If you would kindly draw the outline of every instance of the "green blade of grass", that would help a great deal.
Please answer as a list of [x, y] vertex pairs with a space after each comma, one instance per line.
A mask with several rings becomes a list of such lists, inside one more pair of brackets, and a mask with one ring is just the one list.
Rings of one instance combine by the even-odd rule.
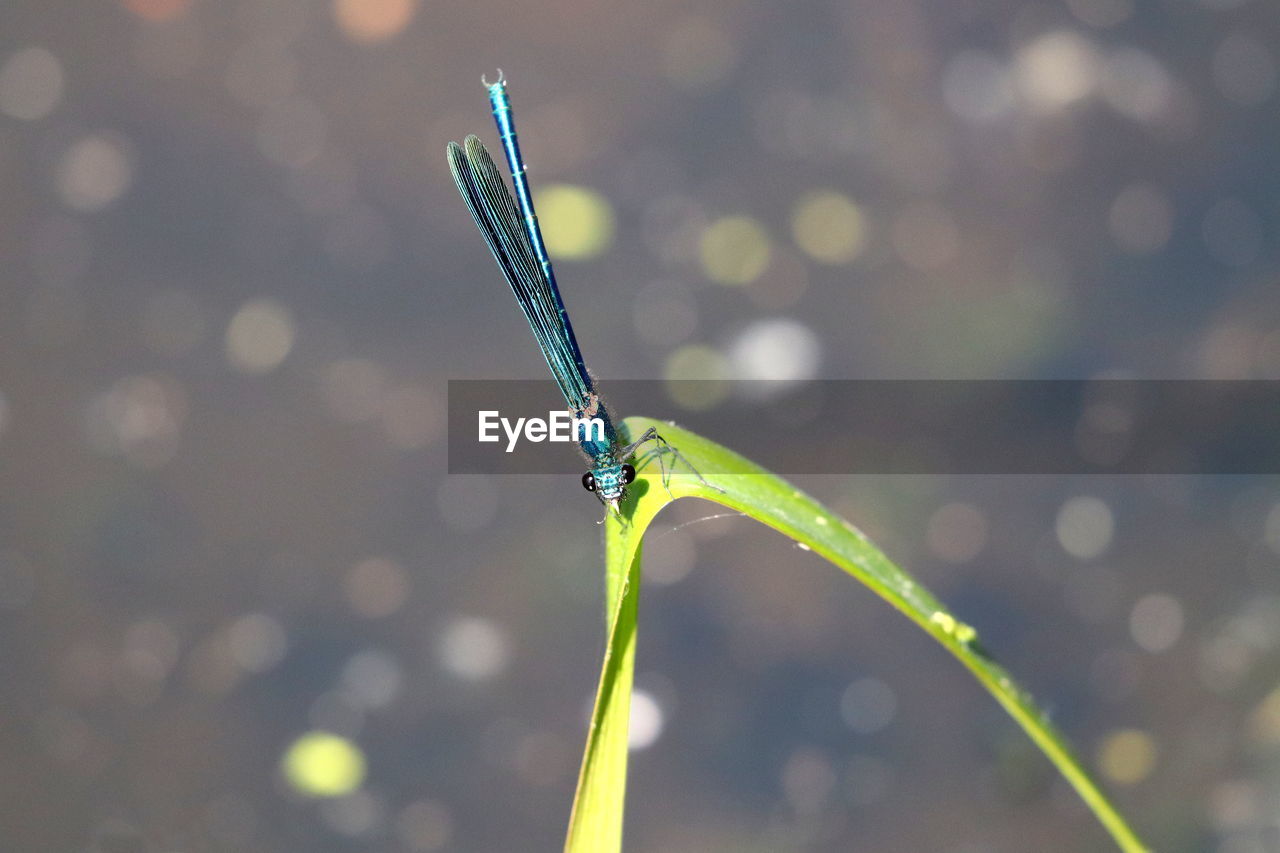
[[623, 508], [624, 521], [610, 516], [606, 524], [606, 604], [608, 641], [565, 847], [568, 853], [610, 853], [621, 849], [631, 691], [633, 676], [643, 534], [658, 512], [677, 497], [701, 497], [739, 511], [775, 529], [827, 559], [897, 608], [961, 661], [1025, 731], [1076, 790], [1124, 853], [1139, 853], [1148, 849], [1102, 792], [1059, 731], [1008, 674], [980, 648], [976, 631], [950, 614], [936, 598], [891, 561], [857, 529], [793, 486], [720, 445], [670, 424], [642, 418], [628, 418], [623, 425], [624, 435], [640, 435], [652, 425], [705, 477], [707, 483], [677, 468], [666, 489], [656, 462], [644, 464]]

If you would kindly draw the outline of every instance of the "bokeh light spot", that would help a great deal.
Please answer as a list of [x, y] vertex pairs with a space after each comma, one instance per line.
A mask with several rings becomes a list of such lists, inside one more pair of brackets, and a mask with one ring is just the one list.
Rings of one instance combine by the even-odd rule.
[[497, 676], [506, 668], [510, 654], [510, 644], [507, 633], [499, 626], [490, 620], [477, 617], [461, 617], [452, 621], [440, 635], [437, 647], [437, 655], [442, 666], [452, 674], [469, 681], [481, 681]]
[[713, 22], [699, 18], [691, 18], [680, 23], [667, 34], [663, 47], [662, 66], [664, 75], [675, 87], [691, 92], [704, 92], [712, 89], [726, 78], [737, 62], [738, 49], [729, 36]]
[[701, 345], [687, 345], [674, 350], [666, 360], [664, 375], [668, 396], [676, 403], [686, 409], [698, 411], [714, 408], [726, 399], [729, 393], [727, 382], [730, 368], [727, 359], [715, 349]]
[[656, 699], [648, 692], [641, 690], [635, 690], [632, 695], [630, 713], [630, 723], [628, 731], [628, 747], [633, 751], [640, 751], [653, 745], [661, 735], [665, 722], [665, 714]]
[[366, 759], [360, 748], [350, 740], [329, 732], [313, 731], [301, 736], [288, 747], [281, 761], [281, 767], [286, 779], [299, 792], [310, 797], [335, 797], [350, 794], [362, 785], [366, 772]]
[[607, 199], [594, 191], [584, 187], [565, 184], [553, 184], [535, 194], [535, 201], [539, 220], [548, 252], [556, 258], [574, 261], [588, 260], [604, 253], [612, 243], [615, 226], [613, 210]]
[[1099, 71], [1099, 59], [1091, 42], [1068, 29], [1048, 33], [1036, 39], [1019, 51], [1016, 62], [1017, 77], [1023, 94], [1034, 107], [1044, 111], [1055, 111], [1090, 94], [1097, 82]]
[[354, 565], [345, 577], [344, 586], [347, 599], [353, 611], [363, 617], [373, 619], [388, 616], [400, 609], [407, 601], [410, 591], [410, 578], [408, 572], [397, 562], [387, 557], [370, 557]]
[[277, 368], [293, 347], [295, 332], [293, 320], [285, 307], [270, 299], [256, 299], [245, 303], [233, 317], [227, 329], [225, 343], [227, 359], [234, 368], [249, 374], [267, 373]]
[[1158, 753], [1155, 741], [1148, 733], [1135, 729], [1124, 729], [1110, 733], [1103, 741], [1099, 749], [1097, 758], [1098, 766], [1105, 777], [1118, 784], [1129, 785], [1138, 783], [1149, 776], [1155, 765]]
[[706, 276], [712, 280], [723, 284], [740, 285], [752, 282], [762, 274], [768, 265], [771, 253], [770, 239], [763, 226], [753, 219], [745, 216], [731, 216], [719, 219], [709, 225], [702, 233], [699, 246], [701, 263]]
[[342, 33], [355, 42], [368, 44], [385, 40], [399, 34], [412, 20], [418, 5], [417, 0], [333, 0], [333, 14]]
[[181, 384], [172, 377], [163, 374], [130, 376], [119, 379], [106, 391], [95, 396], [85, 412], [85, 428], [87, 443], [96, 451], [105, 455], [120, 455], [132, 464], [145, 468], [157, 467], [169, 461], [178, 450], [179, 440], [188, 412], [187, 395]]
[[285, 629], [274, 617], [261, 613], [249, 613], [233, 622], [227, 629], [227, 648], [234, 662], [248, 672], [261, 673], [270, 670], [283, 659], [287, 650], [288, 638]]
[[795, 243], [815, 260], [831, 265], [848, 263], [858, 257], [864, 248], [866, 239], [866, 222], [861, 209], [845, 195], [830, 189], [805, 194], [795, 205], [791, 221]]
[[67, 206], [79, 212], [96, 212], [115, 202], [132, 184], [133, 172], [123, 141], [113, 134], [96, 134], [81, 139], [71, 146], [57, 164], [55, 178], [58, 193]]
[[1086, 496], [1072, 498], [1064, 503], [1057, 516], [1055, 528], [1059, 543], [1066, 552], [1082, 560], [1093, 559], [1104, 553], [1111, 543], [1114, 531], [1114, 518], [1108, 505], [1098, 498]]
[[1184, 622], [1183, 607], [1177, 599], [1167, 594], [1153, 593], [1141, 597], [1133, 607], [1130, 617], [1130, 631], [1135, 642], [1147, 652], [1156, 653], [1166, 651], [1177, 643], [1183, 632]]
[[743, 329], [729, 348], [728, 356], [733, 376], [738, 379], [761, 380], [782, 383], [801, 381], [814, 378], [821, 356], [821, 351], [817, 336], [806, 325], [785, 317], [754, 322]]
[[13, 53], [0, 68], [0, 112], [19, 120], [34, 121], [49, 115], [62, 100], [64, 89], [64, 75], [61, 63], [52, 53], [41, 47], [29, 47]]
[[877, 678], [869, 677], [855, 681], [847, 687], [840, 697], [839, 705], [841, 717], [849, 728], [859, 734], [872, 734], [888, 726], [896, 713], [897, 705], [896, 695], [889, 685]]

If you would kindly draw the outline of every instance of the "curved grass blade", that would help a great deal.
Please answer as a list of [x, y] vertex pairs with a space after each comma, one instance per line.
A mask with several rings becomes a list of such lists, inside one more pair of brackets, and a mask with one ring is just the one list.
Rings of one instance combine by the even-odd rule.
[[665, 489], [655, 463], [643, 467], [622, 512], [628, 520], [608, 519], [606, 535], [608, 642], [565, 848], [570, 853], [608, 853], [621, 849], [629, 711], [633, 675], [642, 536], [660, 509], [678, 496], [700, 497], [740, 511], [803, 544], [857, 579], [906, 615], [961, 661], [1018, 723], [1072, 785], [1124, 853], [1141, 853], [1148, 849], [1095, 783], [1062, 734], [1005, 671], [981, 650], [975, 630], [950, 614], [933, 595], [919, 585], [854, 527], [787, 482], [713, 442], [672, 425], [643, 418], [628, 418], [623, 424], [624, 435], [638, 435], [654, 425], [710, 483], [677, 470]]

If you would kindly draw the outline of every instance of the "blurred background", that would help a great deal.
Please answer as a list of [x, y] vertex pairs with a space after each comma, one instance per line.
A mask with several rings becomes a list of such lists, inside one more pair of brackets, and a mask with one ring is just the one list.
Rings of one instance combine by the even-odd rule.
[[[603, 641], [600, 508], [573, 477], [450, 477], [443, 447], [447, 379], [546, 378], [529, 333], [450, 180], [443, 148], [471, 131], [496, 145], [481, 75], [505, 69], [551, 250], [581, 344], [607, 396], [609, 379], [720, 376], [808, 378], [1280, 378], [1280, 18], [1265, 0], [1023, 0], [445, 3], [411, 0], [5, 0], [0, 20], [0, 830], [10, 851], [478, 851], [555, 849], [561, 843]], [[952, 658], [852, 580], [751, 522], [682, 501], [651, 532], [641, 613], [627, 840], [634, 851], [1101, 851], [1111, 842], [1028, 740]], [[1044, 702], [1147, 840], [1161, 851], [1280, 851], [1280, 484], [1274, 478], [830, 477], [802, 479], [978, 629], [987, 647]]]

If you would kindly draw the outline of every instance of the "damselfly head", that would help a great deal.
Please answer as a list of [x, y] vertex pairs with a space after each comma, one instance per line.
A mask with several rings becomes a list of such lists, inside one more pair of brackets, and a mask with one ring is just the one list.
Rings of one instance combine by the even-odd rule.
[[601, 465], [583, 474], [582, 482], [585, 489], [594, 493], [606, 504], [620, 501], [625, 495], [626, 491], [625, 487], [634, 481], [636, 476], [635, 468], [629, 463]]

